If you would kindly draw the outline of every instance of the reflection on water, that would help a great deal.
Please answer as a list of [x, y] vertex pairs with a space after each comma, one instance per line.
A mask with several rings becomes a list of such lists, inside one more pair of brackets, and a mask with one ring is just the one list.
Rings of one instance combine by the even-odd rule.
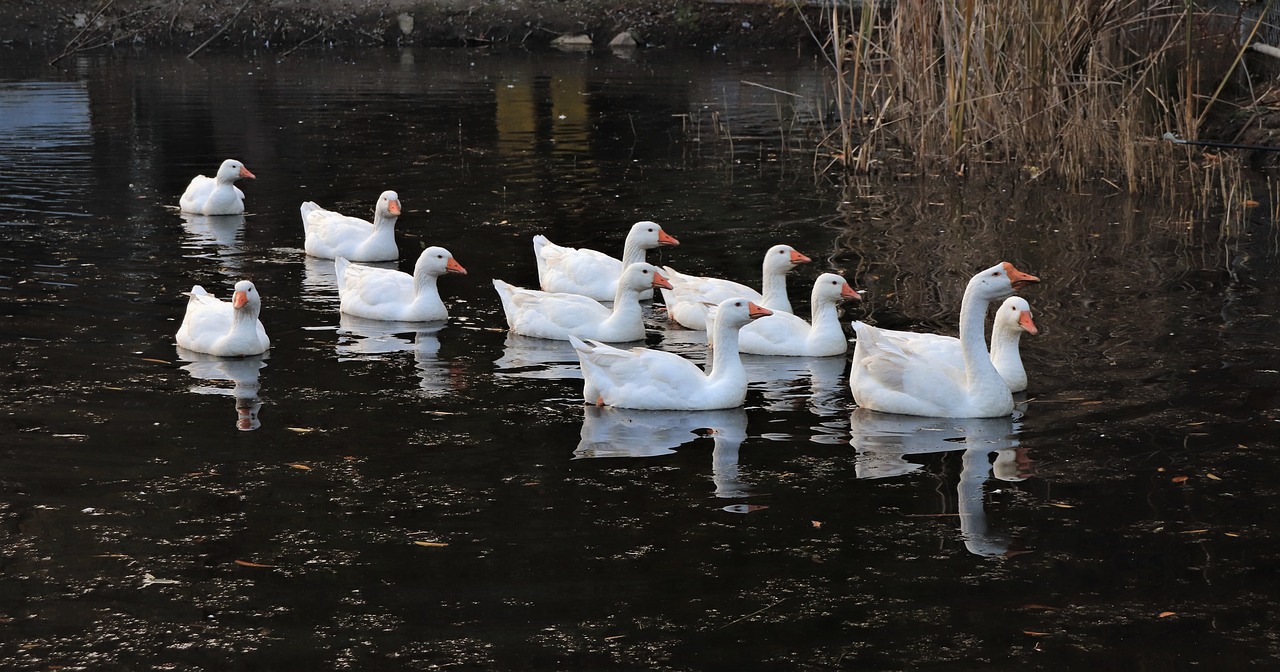
[[536, 338], [508, 332], [503, 347], [503, 355], [494, 361], [495, 373], [500, 376], [527, 378], [562, 379], [583, 379], [579, 360], [576, 352], [568, 341]]
[[236, 414], [235, 427], [242, 431], [251, 431], [260, 428], [259, 412], [263, 403], [259, 398], [260, 385], [259, 378], [260, 370], [266, 366], [265, 360], [269, 354], [258, 355], [239, 358], [223, 358], [175, 346], [180, 360], [190, 362], [181, 367], [193, 377], [204, 381], [215, 382], [228, 381], [234, 383], [232, 388], [209, 385], [197, 385], [190, 388], [191, 393], [202, 394], [227, 395], [234, 397]]
[[[963, 466], [957, 490], [957, 504], [962, 540], [969, 552], [982, 556], [1004, 555], [1009, 549], [1010, 541], [1006, 536], [990, 532], [985, 512], [983, 487], [993, 470], [998, 479], [1010, 482], [1020, 481], [1029, 476], [1030, 464], [1017, 437], [1017, 427], [1014, 418], [929, 418], [889, 414], [858, 408], [850, 417], [851, 444], [857, 451], [855, 466], [858, 478], [875, 479], [898, 477], [919, 470], [923, 465], [908, 461], [907, 457], [963, 450]], [[994, 467], [987, 459], [995, 453]]]
[[818, 416], [844, 415], [850, 402], [847, 387], [843, 380], [849, 361], [844, 357], [825, 357], [817, 358], [744, 355], [743, 361], [752, 389], [761, 389], [765, 400], [765, 407], [771, 410], [807, 410]]
[[458, 383], [452, 365], [438, 357], [441, 347], [438, 335], [447, 325], [447, 321], [429, 322], [400, 322], [372, 320], [341, 313], [339, 327], [337, 331], [338, 341], [335, 347], [339, 361], [383, 359], [385, 355], [401, 352], [412, 352], [421, 390], [429, 392], [444, 392], [454, 388]]
[[215, 258], [229, 271], [240, 272], [244, 267], [242, 240], [246, 217], [242, 214], [214, 216], [180, 213], [187, 238], [182, 247], [195, 251], [194, 258], [208, 255], [207, 247], [214, 247], [216, 252]]
[[82, 83], [0, 81], [0, 164], [5, 166], [4, 189], [0, 190], [0, 222], [16, 217], [25, 220], [44, 215], [71, 216], [88, 214], [76, 206], [90, 188], [91, 122], [88, 90]]
[[740, 479], [738, 465], [740, 444], [747, 438], [747, 415], [743, 408], [703, 411], [648, 411], [584, 405], [580, 442], [574, 452], [574, 459], [591, 458], [645, 458], [671, 454], [678, 447], [708, 435], [713, 441], [711, 472], [715, 496], [723, 498], [746, 497], [750, 492], [750, 485]]

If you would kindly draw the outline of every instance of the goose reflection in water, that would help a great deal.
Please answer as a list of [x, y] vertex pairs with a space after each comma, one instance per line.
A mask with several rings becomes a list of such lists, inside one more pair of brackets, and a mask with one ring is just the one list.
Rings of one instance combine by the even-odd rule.
[[508, 333], [504, 346], [504, 355], [494, 362], [497, 375], [514, 377], [544, 379], [583, 379], [577, 354], [568, 341], [553, 340]]
[[370, 320], [341, 313], [336, 348], [339, 361], [385, 359], [387, 355], [402, 352], [412, 353], [420, 380], [419, 387], [426, 392], [444, 392], [460, 387], [461, 376], [456, 376], [449, 362], [438, 357], [441, 346], [438, 334], [447, 325], [447, 321], [427, 322], [399, 322]]
[[817, 416], [832, 416], [846, 412], [848, 405], [846, 387], [840, 382], [848, 366], [846, 357], [795, 357], [743, 355], [742, 361], [752, 388], [763, 391], [765, 408], [771, 411], [808, 410]]
[[232, 388], [213, 385], [198, 385], [191, 388], [191, 392], [199, 394], [227, 395], [235, 397], [236, 427], [242, 431], [253, 431], [261, 426], [258, 416], [262, 403], [258, 396], [260, 388], [259, 373], [265, 365], [266, 354], [236, 358], [224, 358], [176, 347], [179, 358], [189, 363], [181, 368], [189, 373], [192, 377], [206, 381], [228, 381], [234, 383]]
[[[340, 304], [334, 259], [323, 259], [305, 255], [304, 262], [303, 289], [302, 298], [304, 302], [319, 304], [337, 311]], [[398, 269], [398, 264], [394, 260], [385, 262], [359, 262], [363, 265], [379, 268]]]
[[199, 215], [187, 213], [180, 213], [187, 238], [182, 247], [193, 250], [202, 250], [199, 254], [191, 255], [200, 257], [209, 256], [202, 249], [212, 246], [217, 249], [218, 258], [230, 269], [241, 268], [244, 251], [241, 246], [245, 220], [245, 215]]
[[[1017, 427], [1012, 417], [990, 418], [932, 418], [886, 414], [859, 408], [852, 413], [850, 420], [851, 444], [857, 451], [855, 467], [858, 478], [873, 479], [901, 476], [920, 469], [922, 465], [907, 461], [906, 456], [963, 450], [961, 474], [956, 494], [962, 539], [968, 551], [980, 556], [999, 556], [1009, 552], [1011, 541], [1007, 536], [990, 532], [984, 508], [984, 484], [992, 473], [1000, 480], [1011, 482], [1023, 480], [1030, 474], [1030, 464], [1017, 438]], [[993, 452], [995, 456], [994, 465], [989, 458]]]
[[739, 447], [747, 436], [747, 416], [743, 407], [705, 411], [669, 411], [637, 410], [612, 407], [585, 406], [580, 442], [574, 453], [574, 459], [597, 458], [644, 458], [672, 454], [677, 447], [708, 435], [713, 439], [712, 474], [715, 496], [725, 498], [745, 497], [750, 494], [750, 485], [739, 478]]

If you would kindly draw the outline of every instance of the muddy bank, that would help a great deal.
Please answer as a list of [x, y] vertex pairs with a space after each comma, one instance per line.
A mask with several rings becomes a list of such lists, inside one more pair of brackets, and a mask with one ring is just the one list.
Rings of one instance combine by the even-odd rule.
[[543, 46], [562, 36], [586, 36], [594, 46], [604, 46], [625, 32], [641, 46], [740, 46], [815, 49], [815, 41], [805, 21], [816, 28], [821, 23], [820, 10], [725, 1], [657, 0], [634, 2], [615, 0], [203, 0], [13, 0], [0, 4], [0, 46], [33, 49], [56, 55], [115, 46], [158, 47], [192, 50], [262, 49], [280, 51], [328, 45], [362, 46], [395, 45], [439, 46], [496, 45]]

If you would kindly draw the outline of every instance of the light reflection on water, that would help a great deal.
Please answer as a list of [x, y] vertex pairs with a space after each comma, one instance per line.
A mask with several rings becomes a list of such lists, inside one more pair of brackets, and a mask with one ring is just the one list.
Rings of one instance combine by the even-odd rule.
[[[824, 81], [814, 62], [771, 55], [540, 54], [427, 51], [272, 58], [82, 57], [69, 84], [17, 56], [0, 64], [0, 105], [51, 104], [57, 113], [0, 141], [0, 153], [31, 166], [0, 197], [0, 229], [0, 371], [7, 392], [0, 460], [5, 566], [2, 655], [31, 670], [57, 665], [315, 668], [473, 664], [491, 669], [834, 668], [1023, 667], [1041, 654], [1067, 665], [1242, 667], [1280, 653], [1259, 630], [1280, 591], [1266, 559], [1280, 555], [1270, 531], [1279, 399], [1275, 232], [1262, 221], [1221, 237], [1202, 221], [1192, 228], [1151, 202], [1056, 193], [1037, 182], [902, 178], [833, 186], [776, 156], [779, 111], [792, 109], [750, 80], [820, 100]], [[745, 409], [659, 417], [582, 405], [576, 358], [566, 344], [508, 337], [490, 278], [536, 285], [530, 236], [615, 252], [631, 222], [659, 220], [682, 240], [654, 261], [740, 280], [759, 277], [759, 250], [784, 239], [815, 259], [790, 278], [799, 313], [813, 276], [833, 270], [869, 291], [852, 318], [952, 334], [960, 290], [970, 272], [1004, 257], [1045, 279], [1030, 298], [1044, 334], [1021, 348], [1033, 383], [1024, 416], [992, 427], [869, 426], [848, 398], [846, 359], [744, 358], [751, 382]], [[467, 260], [468, 278], [445, 289], [449, 325], [370, 324], [339, 316], [331, 262], [304, 256], [297, 205], [310, 199], [355, 213], [386, 188], [399, 191], [407, 208], [396, 229], [405, 272], [422, 246], [440, 244]], [[259, 286], [273, 349], [265, 361], [174, 361], [173, 337], [191, 284], [223, 287], [244, 276]], [[172, 209], [187, 180], [232, 155], [254, 168], [244, 220], [212, 222], [181, 216]], [[670, 325], [657, 305], [646, 310], [646, 343], [706, 363], [706, 335]], [[731, 150], [706, 124], [713, 112], [736, 135]]]

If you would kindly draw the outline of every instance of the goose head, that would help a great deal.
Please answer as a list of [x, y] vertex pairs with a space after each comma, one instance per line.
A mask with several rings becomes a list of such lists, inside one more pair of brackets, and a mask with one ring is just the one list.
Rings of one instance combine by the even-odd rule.
[[848, 283], [842, 276], [832, 273], [822, 273], [815, 282], [811, 303], [816, 304], [822, 302], [837, 303], [843, 300], [861, 300], [861, 296]]
[[619, 287], [640, 292], [653, 288], [671, 289], [672, 285], [660, 272], [657, 267], [647, 263], [641, 262], [628, 265], [624, 270], [619, 280]]
[[386, 218], [393, 218], [398, 217], [401, 213], [401, 204], [397, 192], [388, 189], [381, 194], [375, 208], [376, 214]]
[[1008, 262], [1002, 262], [973, 276], [968, 284], [967, 292], [973, 292], [976, 297], [989, 301], [1000, 300], [1029, 285], [1040, 282], [1038, 277], [1020, 271]]
[[461, 266], [447, 249], [437, 246], [432, 246], [423, 250], [415, 264], [414, 275], [419, 276], [425, 275], [436, 276], [442, 276], [450, 273], [466, 275], [467, 271]]
[[248, 170], [242, 163], [234, 159], [227, 159], [221, 164], [215, 178], [218, 182], [227, 183], [231, 183], [242, 178], [255, 179], [255, 175]]
[[1023, 297], [1013, 296], [1005, 300], [997, 312], [995, 320], [996, 328], [1014, 331], [1023, 330], [1032, 335], [1038, 335], [1038, 329], [1032, 318], [1032, 314], [1029, 304]]
[[632, 240], [643, 249], [652, 249], [661, 246], [677, 246], [679, 243], [677, 239], [663, 231], [662, 227], [653, 221], [641, 221], [634, 224], [627, 236], [628, 240]]
[[788, 245], [780, 244], [772, 247], [766, 252], [764, 263], [764, 274], [785, 274], [799, 264], [807, 263], [812, 260]]
[[756, 319], [773, 314], [771, 310], [762, 307], [744, 298], [736, 298], [723, 301], [714, 310], [716, 325], [722, 327], [737, 329]]
[[233, 308], [237, 311], [245, 311], [251, 315], [255, 315], [259, 312], [261, 304], [261, 300], [256, 288], [252, 282], [247, 280], [241, 280], [236, 283], [231, 301]]

